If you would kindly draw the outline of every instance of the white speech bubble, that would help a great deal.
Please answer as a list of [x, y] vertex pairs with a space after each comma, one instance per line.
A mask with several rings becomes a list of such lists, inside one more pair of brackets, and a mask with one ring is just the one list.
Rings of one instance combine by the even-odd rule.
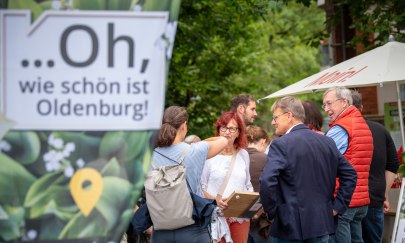
[[13, 129], [22, 130], [134, 130], [159, 129], [164, 106], [166, 67], [166, 53], [167, 45], [162, 45], [166, 40], [163, 35], [168, 24], [168, 12], [90, 11], [46, 11], [31, 25], [31, 11], [0, 10], [0, 39], [1, 43], [0, 78], [0, 111], [7, 117], [15, 122]]

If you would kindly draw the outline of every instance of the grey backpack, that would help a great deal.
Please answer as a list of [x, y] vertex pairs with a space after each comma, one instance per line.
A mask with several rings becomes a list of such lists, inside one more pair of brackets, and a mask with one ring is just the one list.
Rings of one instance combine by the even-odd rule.
[[182, 163], [190, 147], [189, 145], [183, 152], [177, 165], [164, 166], [156, 168], [153, 160], [152, 165], [153, 169], [148, 174], [144, 184], [146, 196], [147, 205], [153, 224], [155, 230], [167, 230], [176, 229], [190, 225], [194, 223], [192, 216], [193, 210], [193, 202], [187, 185], [186, 176], [186, 168]]

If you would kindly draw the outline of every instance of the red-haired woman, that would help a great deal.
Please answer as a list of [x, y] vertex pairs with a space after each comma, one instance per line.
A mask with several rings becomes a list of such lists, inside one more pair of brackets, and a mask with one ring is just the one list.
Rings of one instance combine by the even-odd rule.
[[[246, 128], [243, 122], [240, 118], [237, 113], [231, 112], [224, 112], [219, 118], [214, 125], [216, 136], [221, 136], [227, 138], [228, 144], [226, 148], [219, 154], [207, 160], [204, 166], [202, 178], [201, 179], [202, 189], [206, 198], [217, 199], [217, 206], [225, 211], [228, 205], [225, 202], [226, 198], [230, 196], [234, 191], [248, 191], [252, 192], [253, 188], [250, 180], [249, 167], [250, 162], [248, 152], [243, 148], [247, 148], [246, 133]], [[250, 225], [249, 219], [243, 218], [227, 218], [226, 221], [230, 231], [230, 235], [234, 243], [243, 243], [247, 242]], [[235, 153], [236, 155], [235, 165], [224, 192], [221, 199], [217, 195], [226, 175], [231, 163], [232, 158]], [[221, 242], [229, 242], [229, 234], [228, 237], [223, 237]], [[213, 235], [214, 240], [217, 238]]]

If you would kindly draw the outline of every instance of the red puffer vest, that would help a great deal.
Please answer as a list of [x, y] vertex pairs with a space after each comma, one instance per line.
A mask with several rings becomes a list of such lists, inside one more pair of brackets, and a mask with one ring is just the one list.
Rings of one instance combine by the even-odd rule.
[[[367, 205], [370, 203], [368, 187], [369, 170], [373, 152], [373, 140], [371, 132], [360, 112], [355, 106], [349, 106], [335, 121], [330, 124], [330, 127], [337, 125], [345, 129], [349, 136], [348, 147], [344, 155], [344, 156], [354, 168], [358, 177], [355, 190], [349, 205], [349, 207], [357, 207]], [[337, 180], [335, 192], [339, 186], [338, 180]]]

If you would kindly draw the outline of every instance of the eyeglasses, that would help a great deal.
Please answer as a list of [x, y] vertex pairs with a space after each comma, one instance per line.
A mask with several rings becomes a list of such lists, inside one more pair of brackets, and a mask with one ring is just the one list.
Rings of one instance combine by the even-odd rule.
[[273, 116], [272, 119], [274, 122], [277, 122], [277, 119], [281, 116], [288, 113], [289, 112], [285, 112], [281, 114], [276, 116]]
[[234, 133], [240, 128], [234, 127], [229, 127], [221, 126], [220, 129], [221, 132], [226, 132], [228, 129], [230, 133]]
[[331, 107], [333, 103], [339, 100], [343, 100], [341, 99], [337, 99], [333, 101], [328, 101], [324, 103], [323, 103], [322, 107], [325, 111], [326, 107]]

